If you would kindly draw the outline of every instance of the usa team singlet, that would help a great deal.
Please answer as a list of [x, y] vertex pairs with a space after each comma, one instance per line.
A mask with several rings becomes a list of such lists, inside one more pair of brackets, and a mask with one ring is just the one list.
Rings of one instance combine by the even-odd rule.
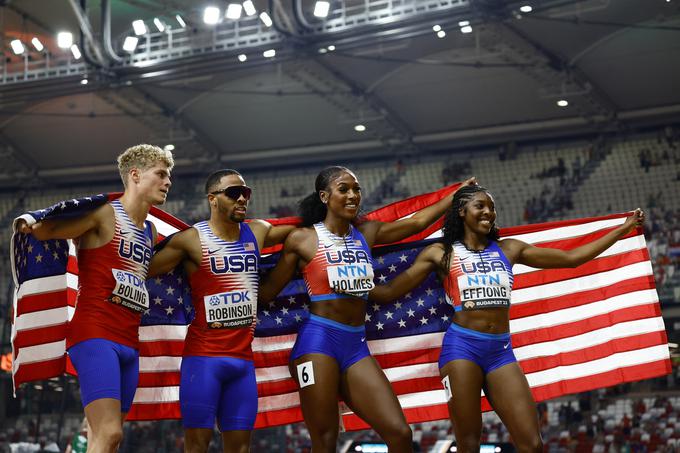
[[465, 310], [474, 310], [488, 308], [509, 308], [513, 281], [512, 267], [497, 242], [491, 242], [483, 251], [474, 251], [467, 249], [461, 242], [456, 241], [453, 245], [449, 275], [444, 282], [444, 287], [450, 301], [456, 311]]
[[303, 269], [302, 272], [311, 302], [343, 298], [349, 295], [366, 299], [369, 293], [374, 287], [373, 277], [374, 277], [371, 253], [363, 235], [355, 228], [350, 225], [350, 232], [346, 237], [340, 237], [330, 232], [323, 223], [320, 222], [314, 225], [318, 238], [316, 255]]
[[138, 349], [138, 330], [142, 313], [149, 308], [149, 296], [145, 286], [145, 282], [152, 253], [153, 241], [151, 223], [146, 220], [144, 229], [139, 229], [128, 216], [119, 200], [115, 200], [109, 203], [114, 209], [115, 229], [113, 239], [101, 247], [90, 249], [78, 249], [79, 285], [75, 313], [68, 326], [67, 337], [67, 348], [85, 340], [95, 338], [108, 340]]
[[189, 327], [185, 342], [184, 355], [232, 357], [253, 360], [251, 345], [254, 336], [259, 279], [258, 272], [260, 254], [256, 239], [247, 223], [241, 223], [239, 239], [234, 242], [228, 242], [221, 239], [212, 232], [206, 220], [195, 225], [201, 242], [202, 258], [199, 268], [191, 275], [190, 282], [195, 313], [195, 318]]

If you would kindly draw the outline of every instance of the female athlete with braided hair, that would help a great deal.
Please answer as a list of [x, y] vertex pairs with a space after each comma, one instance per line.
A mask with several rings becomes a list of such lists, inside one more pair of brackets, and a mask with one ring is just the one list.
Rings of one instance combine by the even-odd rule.
[[510, 295], [513, 281], [512, 265], [521, 264], [537, 268], [557, 268], [576, 267], [596, 257], [644, 221], [644, 213], [638, 209], [620, 226], [599, 239], [569, 251], [536, 247], [516, 239], [499, 239], [494, 201], [488, 191], [480, 186], [462, 187], [454, 196], [451, 207], [445, 218], [442, 241], [430, 245], [421, 252], [412, 266], [387, 284], [377, 286], [369, 293], [369, 300], [388, 302], [400, 297], [420, 284], [430, 272], [436, 271], [455, 310], [454, 319], [444, 337], [439, 363], [440, 373], [445, 387], [450, 417], [454, 429], [458, 452], [479, 452], [482, 423], [481, 414], [481, 388], [508, 430], [519, 452], [541, 452], [543, 448], [535, 404], [526, 379], [516, 360], [510, 343], [509, 322]]

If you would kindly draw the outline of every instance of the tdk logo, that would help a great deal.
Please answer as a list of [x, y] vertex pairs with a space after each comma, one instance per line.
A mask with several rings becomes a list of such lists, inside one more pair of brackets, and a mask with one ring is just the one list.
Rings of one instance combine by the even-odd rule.
[[142, 244], [125, 240], [126, 239], [121, 238], [118, 252], [121, 257], [132, 260], [133, 261], [142, 264], [148, 263], [151, 259], [152, 252], [151, 249]]
[[210, 265], [212, 273], [217, 274], [252, 272], [257, 272], [257, 257], [253, 254], [237, 255], [222, 256], [210, 256]]
[[211, 296], [209, 300], [209, 304], [212, 306], [216, 306], [220, 304], [220, 299], [218, 296], [214, 295], [212, 296]]
[[235, 304], [243, 302], [251, 302], [251, 298], [250, 293], [247, 289], [243, 291], [236, 291], [227, 293], [223, 293], [211, 296], [209, 301], [210, 305], [215, 306], [221, 303], [226, 304]]
[[346, 250], [334, 251], [329, 251], [325, 252], [327, 262], [330, 264], [337, 264], [344, 263], [348, 264], [361, 263], [370, 263], [370, 259], [368, 253], [363, 250], [356, 250], [344, 249]]

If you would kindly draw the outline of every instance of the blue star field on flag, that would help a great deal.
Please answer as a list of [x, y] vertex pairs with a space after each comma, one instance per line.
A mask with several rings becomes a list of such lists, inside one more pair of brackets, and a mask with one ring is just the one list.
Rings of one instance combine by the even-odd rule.
[[[445, 293], [433, 272], [416, 290], [388, 304], [367, 303], [366, 328], [368, 340], [381, 339], [445, 331], [450, 324], [453, 314], [453, 308], [446, 301]], [[298, 274], [296, 279], [290, 282], [276, 298], [258, 309], [256, 336], [260, 337], [295, 333], [304, 319], [309, 316], [310, 300], [304, 283]], [[376, 284], [386, 283], [411, 266], [413, 262], [423, 247], [433, 242], [433, 240], [411, 243], [405, 246], [383, 247], [374, 252], [374, 272]], [[278, 255], [272, 255], [262, 260], [261, 269], [266, 272], [275, 265]]]

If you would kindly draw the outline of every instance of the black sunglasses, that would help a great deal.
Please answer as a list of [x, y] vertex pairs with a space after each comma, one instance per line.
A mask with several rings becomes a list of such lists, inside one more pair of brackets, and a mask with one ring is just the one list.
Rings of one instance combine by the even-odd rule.
[[238, 185], [236, 186], [230, 186], [220, 190], [210, 192], [210, 194], [215, 195], [222, 193], [228, 197], [234, 200], [238, 200], [242, 196], [247, 200], [249, 200], [251, 196], [252, 190], [250, 187], [243, 185]]

